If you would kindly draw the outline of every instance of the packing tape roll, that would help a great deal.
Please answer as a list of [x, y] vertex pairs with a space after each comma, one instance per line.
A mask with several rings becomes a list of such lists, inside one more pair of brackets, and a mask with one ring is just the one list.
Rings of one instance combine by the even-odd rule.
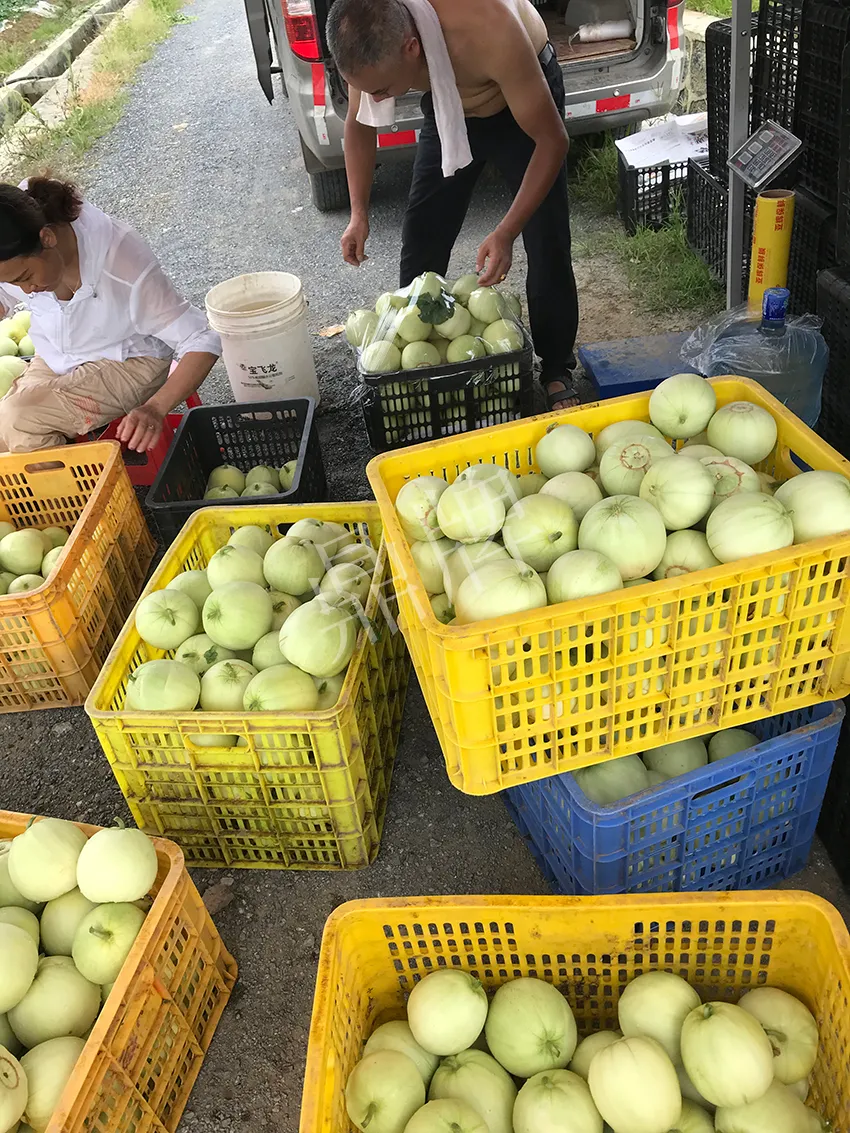
[[758, 195], [756, 199], [748, 296], [748, 304], [751, 310], [761, 312], [764, 292], [768, 287], [786, 287], [795, 202], [795, 192], [788, 190], [770, 190]]

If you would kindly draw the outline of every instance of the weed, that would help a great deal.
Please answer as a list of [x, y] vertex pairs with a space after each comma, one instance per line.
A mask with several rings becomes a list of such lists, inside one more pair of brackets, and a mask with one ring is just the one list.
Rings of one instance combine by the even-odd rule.
[[117, 19], [104, 35], [97, 61], [97, 71], [115, 76], [119, 80], [125, 83], [131, 79], [140, 65], [150, 58], [156, 45], [166, 38], [172, 26], [181, 21], [180, 9], [182, 0], [146, 0], [127, 19]]
[[618, 179], [618, 152], [611, 135], [606, 133], [603, 143], [595, 146], [583, 141], [578, 142], [582, 147], [570, 186], [571, 199], [588, 207], [600, 214], [610, 214], [616, 212]]
[[13, 18], [21, 12], [27, 0], [0, 0], [0, 20], [6, 21]]
[[714, 312], [722, 308], [724, 299], [722, 288], [712, 279], [706, 266], [687, 243], [684, 206], [679, 202], [673, 209], [667, 222], [657, 231], [641, 227], [634, 236], [618, 235], [615, 247], [623, 261], [631, 290], [648, 312], [658, 313], [680, 310]]
[[[721, 18], [727, 18], [731, 16], [732, 12], [732, 0], [688, 0], [688, 9]], [[759, 0], [752, 0], [751, 11], [758, 11], [759, 5]]]

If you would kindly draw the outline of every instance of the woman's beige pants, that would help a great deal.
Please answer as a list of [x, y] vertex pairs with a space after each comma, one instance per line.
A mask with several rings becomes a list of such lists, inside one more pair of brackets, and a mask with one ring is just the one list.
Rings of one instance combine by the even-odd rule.
[[57, 375], [37, 356], [0, 402], [0, 450], [13, 453], [28, 452], [64, 444], [70, 439], [104, 425], [142, 404], [163, 385], [168, 375], [171, 359], [137, 357], [121, 362], [102, 360], [84, 363], [66, 374]]

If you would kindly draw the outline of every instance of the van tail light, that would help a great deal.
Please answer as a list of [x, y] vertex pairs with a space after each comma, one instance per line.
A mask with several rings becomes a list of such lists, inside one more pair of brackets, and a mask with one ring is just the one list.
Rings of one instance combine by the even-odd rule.
[[682, 50], [684, 43], [684, 35], [683, 16], [685, 5], [681, 0], [668, 0], [667, 17], [667, 29], [669, 46], [671, 50]]
[[318, 23], [310, 0], [281, 0], [286, 33], [291, 50], [300, 59], [310, 62], [316, 62], [322, 60]]

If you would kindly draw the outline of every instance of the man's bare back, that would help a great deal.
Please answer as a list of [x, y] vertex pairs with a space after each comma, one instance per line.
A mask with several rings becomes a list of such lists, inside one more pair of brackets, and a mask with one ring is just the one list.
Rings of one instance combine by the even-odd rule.
[[544, 21], [529, 0], [429, 0], [439, 18], [454, 71], [465, 115], [469, 117], [489, 117], [502, 111], [507, 104], [499, 86], [488, 74], [488, 59], [494, 54], [492, 47], [506, 36], [526, 34], [532, 44], [535, 54], [539, 54], [547, 43], [547, 33]]

